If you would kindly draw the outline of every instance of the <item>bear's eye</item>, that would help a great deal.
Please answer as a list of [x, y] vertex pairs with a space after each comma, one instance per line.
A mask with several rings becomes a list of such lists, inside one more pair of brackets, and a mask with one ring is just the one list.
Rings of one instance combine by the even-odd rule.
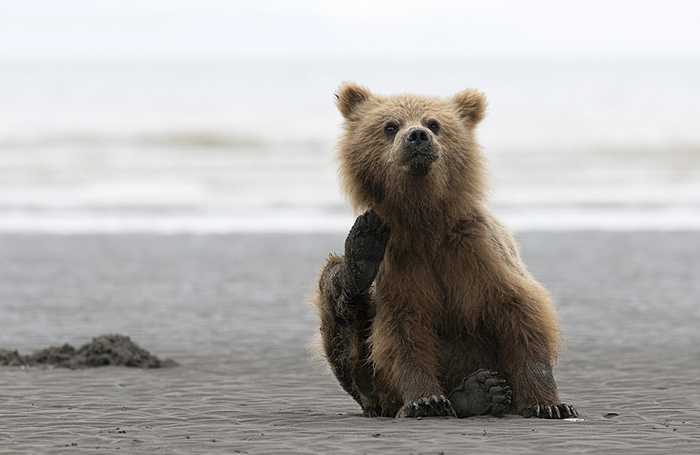
[[432, 120], [428, 122], [428, 128], [435, 134], [437, 134], [439, 132], [440, 128], [440, 124], [435, 120]]
[[390, 136], [392, 136], [396, 134], [398, 130], [398, 126], [397, 124], [393, 122], [388, 122], [384, 127], [384, 133]]

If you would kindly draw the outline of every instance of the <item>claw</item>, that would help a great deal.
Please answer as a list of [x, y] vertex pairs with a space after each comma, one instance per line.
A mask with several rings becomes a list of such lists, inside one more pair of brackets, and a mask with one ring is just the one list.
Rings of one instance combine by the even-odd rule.
[[535, 408], [534, 413], [536, 417], [539, 417], [540, 415], [540, 407], [539, 405], [535, 405]]
[[552, 410], [550, 406], [544, 406], [546, 412], [550, 419], [553, 418]]
[[562, 417], [559, 408], [559, 406], [553, 406], [554, 413], [557, 419], [561, 419]]

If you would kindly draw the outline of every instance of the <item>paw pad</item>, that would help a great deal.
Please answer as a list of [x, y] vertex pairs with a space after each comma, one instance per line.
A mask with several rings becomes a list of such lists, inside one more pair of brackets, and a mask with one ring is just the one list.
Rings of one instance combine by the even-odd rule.
[[497, 416], [508, 412], [512, 401], [512, 392], [506, 381], [495, 372], [487, 370], [480, 370], [461, 381], [461, 385], [451, 392], [449, 398], [452, 403], [458, 417], [462, 418], [480, 415], [488, 415]]

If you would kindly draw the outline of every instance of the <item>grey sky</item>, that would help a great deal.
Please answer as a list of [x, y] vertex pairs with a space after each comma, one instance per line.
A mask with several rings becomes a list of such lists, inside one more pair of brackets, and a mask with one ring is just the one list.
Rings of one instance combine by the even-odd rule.
[[688, 1], [575, 0], [565, 1], [526, 0], [522, 1], [378, 1], [329, 2], [306, 0], [284, 1], [157, 0], [0, 0], [0, 58], [34, 58], [93, 57], [106, 58], [129, 57], [160, 58], [323, 57], [418, 58], [422, 56], [459, 58], [482, 57], [504, 58], [523, 57], [667, 57], [700, 58], [700, 29], [696, 23], [700, 13], [700, 2]]

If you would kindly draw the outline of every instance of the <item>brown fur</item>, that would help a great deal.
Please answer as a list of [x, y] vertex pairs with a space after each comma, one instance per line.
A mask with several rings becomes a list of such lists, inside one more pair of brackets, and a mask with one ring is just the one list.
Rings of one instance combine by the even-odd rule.
[[[332, 255], [322, 271], [316, 302], [321, 322], [321, 333], [325, 353], [342, 386], [360, 403], [366, 415], [394, 415], [403, 404], [434, 395], [446, 395], [466, 376], [482, 367], [500, 372], [513, 387], [513, 412], [527, 414], [527, 406], [561, 404], [550, 369], [555, 363], [560, 340], [556, 314], [547, 292], [525, 269], [512, 234], [485, 208], [485, 180], [484, 159], [473, 130], [485, 115], [486, 100], [477, 90], [466, 90], [448, 99], [410, 95], [379, 96], [356, 84], [346, 83], [339, 88], [337, 105], [345, 118], [344, 133], [339, 141], [338, 156], [342, 186], [356, 212], [373, 210], [391, 230], [385, 254], [371, 291], [350, 305], [340, 297], [348, 278], [342, 256]], [[386, 137], [383, 125], [393, 121], [398, 127], [397, 139], [411, 126], [427, 126], [430, 120], [438, 120], [440, 131], [431, 134], [438, 157], [427, 175], [420, 178], [411, 177], [401, 163], [402, 141]]]

